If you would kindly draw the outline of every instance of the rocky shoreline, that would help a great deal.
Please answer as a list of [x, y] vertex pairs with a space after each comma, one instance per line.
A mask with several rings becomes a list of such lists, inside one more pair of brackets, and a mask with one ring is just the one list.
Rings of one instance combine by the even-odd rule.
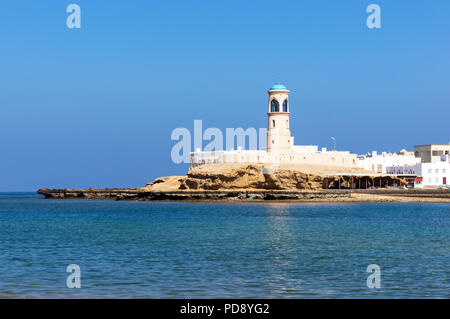
[[[102, 199], [148, 201], [177, 201], [181, 200], [190, 201], [277, 201], [316, 201], [333, 202], [354, 201], [368, 202], [391, 201], [435, 201], [450, 202], [450, 190], [432, 189], [421, 190], [415, 189], [384, 188], [374, 189], [343, 189], [329, 188], [330, 183], [336, 183], [338, 177], [325, 179], [326, 169], [322, 167], [304, 166], [300, 168], [284, 167], [278, 167], [272, 171], [261, 165], [244, 165], [206, 165], [190, 169], [186, 176], [175, 176], [161, 177], [141, 188], [91, 189], [86, 190], [78, 189], [39, 189], [38, 193], [52, 199]], [[342, 182], [338, 185], [345, 187], [350, 185], [348, 179], [346, 184]], [[338, 170], [334, 166], [332, 170]]]
[[314, 201], [337, 202], [349, 201], [350, 202], [372, 202], [395, 201], [419, 201], [450, 202], [450, 191], [446, 190], [402, 190], [394, 189], [390, 190], [386, 189], [376, 190], [324, 190], [320, 191], [300, 190], [295, 191], [285, 190], [206, 190], [198, 191], [186, 190], [168, 191], [164, 192], [160, 191], [147, 191], [143, 188], [137, 188], [135, 189], [95, 189], [83, 190], [61, 189], [41, 189], [37, 192], [49, 199], [100, 199], [121, 200], [144, 201], [260, 201]]
[[272, 190], [213, 190], [193, 191], [189, 190], [171, 191], [164, 192], [160, 191], [147, 191], [143, 189], [97, 189], [83, 190], [61, 189], [39, 189], [38, 193], [50, 199], [103, 199], [126, 200], [156, 201], [169, 200], [173, 201], [180, 200], [300, 200], [327, 199], [346, 198], [350, 197], [350, 191], [344, 191], [334, 192], [332, 191], [294, 191]]

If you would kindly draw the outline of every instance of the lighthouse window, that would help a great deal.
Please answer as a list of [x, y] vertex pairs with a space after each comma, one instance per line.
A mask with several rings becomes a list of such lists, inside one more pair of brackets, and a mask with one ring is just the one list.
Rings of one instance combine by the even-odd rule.
[[286, 98], [283, 102], [283, 112], [288, 112], [287, 100]]
[[275, 120], [273, 120], [273, 127], [275, 127]]
[[271, 112], [279, 112], [279, 104], [277, 100], [275, 99], [274, 98], [271, 102]]

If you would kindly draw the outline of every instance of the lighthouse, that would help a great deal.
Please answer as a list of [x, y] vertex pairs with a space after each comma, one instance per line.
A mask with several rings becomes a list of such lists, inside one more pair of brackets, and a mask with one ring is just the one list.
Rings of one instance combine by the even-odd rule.
[[268, 109], [267, 144], [266, 148], [257, 150], [251, 149], [248, 150], [239, 148], [236, 150], [199, 151], [191, 152], [189, 156], [189, 162], [190, 168], [201, 165], [209, 164], [242, 163], [263, 164], [263, 167], [269, 169], [267, 172], [271, 172], [270, 168], [276, 168], [281, 164], [306, 165], [320, 165], [332, 167], [358, 168], [358, 159], [356, 154], [353, 154], [348, 151], [328, 151], [323, 147], [319, 152], [318, 145], [294, 145], [294, 137], [291, 136], [290, 127], [290, 101], [289, 96], [290, 92], [284, 85], [277, 83], [268, 90]]
[[289, 117], [290, 113], [289, 96], [290, 91], [282, 84], [274, 84], [268, 91], [269, 96], [268, 103], [268, 119], [267, 142], [267, 152], [280, 151], [290, 151], [294, 143], [294, 139], [291, 135], [290, 130]]

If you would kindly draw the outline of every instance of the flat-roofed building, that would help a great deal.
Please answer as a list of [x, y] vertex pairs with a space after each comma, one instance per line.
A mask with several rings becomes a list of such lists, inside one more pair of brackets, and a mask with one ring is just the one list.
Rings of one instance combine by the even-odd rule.
[[436, 188], [440, 186], [447, 186], [450, 182], [450, 163], [448, 162], [442, 161], [437, 163], [421, 163], [411, 166], [392, 166], [387, 168], [387, 173], [395, 175], [410, 174], [418, 175], [415, 181], [415, 188], [425, 187]]
[[414, 146], [414, 153], [415, 157], [420, 157], [422, 163], [437, 163], [441, 161], [441, 156], [450, 154], [450, 144], [430, 144], [426, 145], [420, 145]]
[[407, 152], [406, 150], [402, 150], [395, 154], [383, 152], [379, 154], [375, 151], [365, 155], [359, 155], [357, 163], [359, 167], [367, 171], [371, 171], [375, 173], [380, 173], [387, 174], [387, 167], [396, 166], [412, 166], [421, 162], [420, 158], [415, 157], [412, 152]]

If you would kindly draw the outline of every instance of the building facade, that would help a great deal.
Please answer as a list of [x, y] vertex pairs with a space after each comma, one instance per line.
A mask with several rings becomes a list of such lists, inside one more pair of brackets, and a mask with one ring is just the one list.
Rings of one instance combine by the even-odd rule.
[[415, 156], [421, 158], [421, 162], [424, 163], [439, 163], [441, 160], [441, 155], [449, 155], [450, 153], [450, 144], [430, 144], [426, 145], [422, 145], [414, 146], [414, 152]]
[[406, 166], [406, 167], [415, 165], [421, 162], [420, 158], [415, 157], [413, 153], [403, 150], [397, 153], [389, 153], [383, 152], [379, 155], [375, 150], [369, 154], [358, 156], [358, 165], [361, 169], [375, 173], [380, 173], [387, 174], [388, 172], [387, 168], [394, 166]]
[[447, 186], [450, 182], [450, 162], [446, 161], [441, 161], [436, 163], [419, 163], [415, 165], [411, 166], [396, 166], [388, 167], [387, 170], [388, 174], [402, 175], [403, 174], [413, 174], [418, 176], [415, 181], [415, 188], [427, 187], [436, 188], [442, 186]]

